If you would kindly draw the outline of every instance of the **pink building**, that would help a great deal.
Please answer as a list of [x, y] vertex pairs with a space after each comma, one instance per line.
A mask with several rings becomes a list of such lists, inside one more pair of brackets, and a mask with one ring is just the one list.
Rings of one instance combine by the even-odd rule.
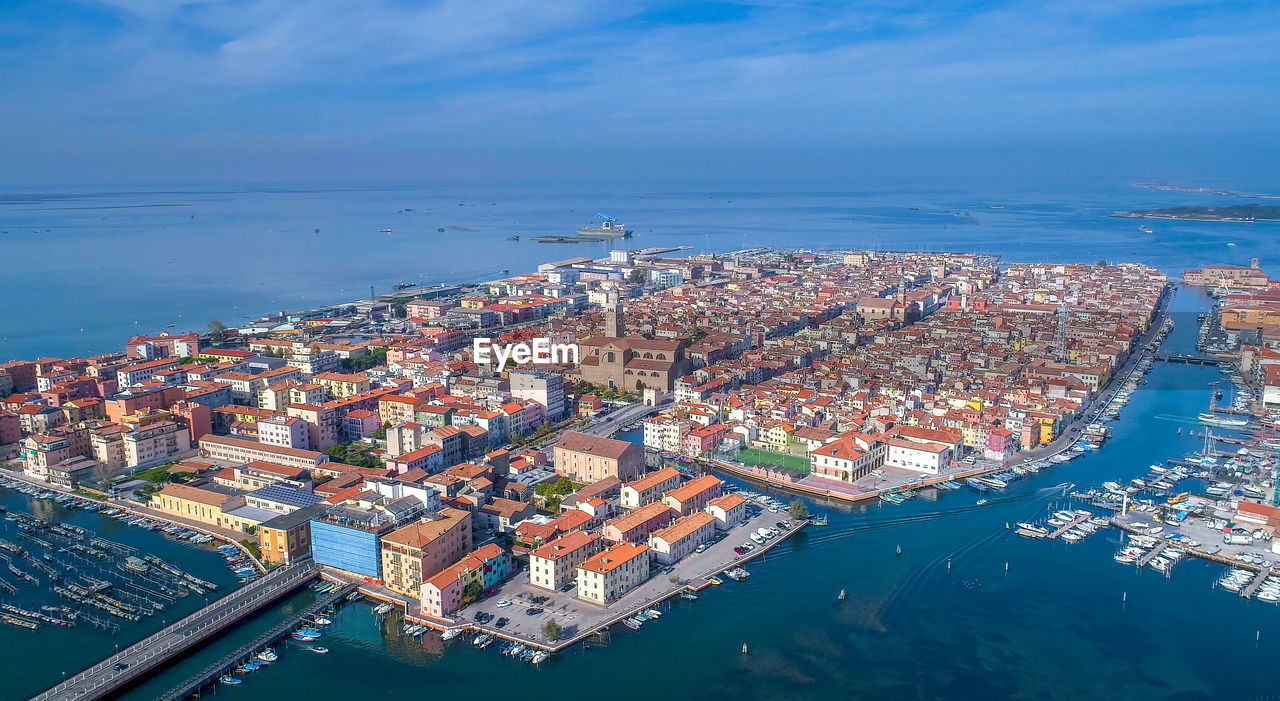
[[649, 534], [669, 525], [675, 515], [671, 508], [660, 502], [654, 502], [635, 509], [625, 515], [606, 522], [603, 533], [606, 540], [615, 543], [625, 542], [644, 543]]
[[138, 359], [178, 358], [187, 357], [195, 358], [199, 356], [199, 334], [192, 333], [173, 335], [163, 333], [152, 337], [140, 336], [130, 339], [126, 346], [126, 353], [128, 357]]
[[464, 581], [456, 569], [450, 567], [440, 572], [423, 583], [421, 591], [421, 611], [424, 615], [439, 619], [449, 616], [461, 606], [463, 597]]
[[367, 410], [356, 410], [347, 413], [342, 420], [342, 434], [346, 442], [353, 442], [371, 436], [378, 431], [381, 425], [379, 415], [375, 412]]
[[17, 415], [6, 411], [0, 411], [0, 445], [16, 443], [21, 439], [21, 421]]
[[717, 446], [723, 438], [730, 427], [728, 424], [716, 424], [691, 431], [683, 437], [682, 450], [685, 455], [696, 456], [709, 452]]
[[441, 447], [436, 445], [428, 445], [420, 449], [389, 459], [385, 461], [386, 467], [400, 474], [417, 469], [421, 469], [432, 475], [444, 469], [444, 453]]

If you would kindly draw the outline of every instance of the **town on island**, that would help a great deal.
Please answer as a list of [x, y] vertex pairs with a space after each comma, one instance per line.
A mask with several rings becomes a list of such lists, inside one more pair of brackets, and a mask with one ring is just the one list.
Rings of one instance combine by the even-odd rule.
[[[1274, 455], [1280, 441], [1280, 286], [1258, 266], [1210, 265], [1173, 280], [1143, 263], [1006, 263], [993, 254], [760, 249], [680, 257], [617, 248], [605, 258], [576, 257], [482, 284], [413, 288], [315, 309], [270, 315], [233, 329], [221, 323], [128, 338], [120, 349], [87, 357], [14, 360], [0, 365], [0, 486], [220, 550], [241, 583], [190, 615], [65, 679], [37, 699], [98, 698], [128, 686], [287, 593], [311, 586], [317, 602], [172, 691], [170, 698], [192, 696], [211, 684], [231, 684], [276, 659], [273, 642], [291, 638], [318, 654], [328, 615], [347, 600], [368, 599], [379, 615], [398, 615], [405, 635], [456, 638], [537, 664], [616, 625], [635, 630], [660, 618], [667, 600], [704, 597], [782, 541], [828, 522], [821, 509], [900, 503], [923, 493], [967, 489], [993, 496], [1014, 481], [1104, 447], [1113, 421], [1155, 362], [1218, 366], [1231, 389], [1187, 427], [1204, 437], [1204, 449], [1137, 478], [1077, 489], [1065, 471], [1060, 492], [1086, 506], [1006, 528], [1028, 538], [1074, 542], [1110, 526], [1128, 532], [1117, 561], [1166, 570], [1186, 556], [1228, 564], [1221, 586], [1242, 596], [1280, 602]], [[10, 595], [51, 583], [60, 606], [5, 604], [4, 623], [24, 628], [85, 623], [125, 631], [181, 590], [209, 595], [217, 587], [155, 556], [131, 552], [85, 529], [12, 512], [21, 534], [0, 542], [11, 573], [0, 584]], [[1165, 354], [1161, 344], [1175, 323], [1168, 304], [1179, 282], [1212, 295], [1195, 354]], [[87, 577], [74, 567], [78, 560], [119, 561], [111, 576]], [[1196, 494], [1178, 485], [1191, 478], [1205, 481]]]

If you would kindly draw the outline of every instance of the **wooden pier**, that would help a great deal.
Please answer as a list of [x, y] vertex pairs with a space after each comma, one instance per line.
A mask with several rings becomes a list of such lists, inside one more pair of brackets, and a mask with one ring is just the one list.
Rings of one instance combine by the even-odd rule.
[[1269, 569], [1263, 569], [1258, 571], [1248, 585], [1240, 590], [1240, 596], [1244, 598], [1252, 598], [1265, 581], [1269, 575]]
[[1052, 539], [1056, 539], [1071, 529], [1083, 523], [1092, 517], [1092, 513], [1078, 516], [1068, 523], [1060, 527], [1048, 535], [1047, 538]]
[[1137, 561], [1136, 566], [1140, 568], [1144, 567], [1165, 550], [1169, 545], [1169, 541], [1162, 541], [1144, 555]]

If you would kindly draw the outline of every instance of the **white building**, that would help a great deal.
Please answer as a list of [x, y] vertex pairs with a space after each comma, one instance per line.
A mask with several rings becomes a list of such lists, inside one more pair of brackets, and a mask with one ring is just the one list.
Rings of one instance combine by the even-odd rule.
[[588, 558], [577, 569], [577, 594], [580, 599], [602, 605], [607, 605], [617, 600], [650, 577], [650, 563], [651, 554], [649, 546], [630, 543], [619, 543]]
[[565, 401], [564, 380], [561, 376], [537, 370], [514, 370], [509, 375], [512, 397], [534, 401], [545, 407], [548, 418], [554, 420], [563, 417], [566, 408]]
[[602, 547], [602, 539], [600, 535], [579, 531], [575, 531], [549, 542], [530, 552], [529, 559], [529, 576], [531, 585], [545, 589], [556, 591], [575, 579], [578, 567], [589, 558], [599, 553]]
[[273, 416], [258, 422], [259, 442], [270, 445], [307, 450], [311, 448], [309, 438], [309, 424], [298, 417]]
[[698, 546], [709, 541], [715, 532], [716, 519], [711, 513], [701, 511], [679, 519], [667, 527], [654, 532], [649, 536], [649, 544], [653, 551], [655, 558], [660, 564], [667, 565], [673, 564], [695, 551]]
[[654, 450], [675, 453], [680, 451], [683, 435], [690, 430], [691, 422], [670, 416], [661, 416], [643, 421], [644, 447]]

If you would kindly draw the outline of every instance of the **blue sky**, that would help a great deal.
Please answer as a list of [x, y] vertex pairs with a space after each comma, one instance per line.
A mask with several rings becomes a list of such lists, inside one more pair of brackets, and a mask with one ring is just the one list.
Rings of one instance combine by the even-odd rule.
[[1280, 4], [1272, 2], [1155, 0], [854, 2], [787, 1], [681, 3], [565, 0], [187, 0], [0, 0], [0, 182], [7, 185], [247, 182], [601, 182], [775, 187], [881, 177], [1062, 175], [1207, 178], [1269, 175], [1280, 154]]

